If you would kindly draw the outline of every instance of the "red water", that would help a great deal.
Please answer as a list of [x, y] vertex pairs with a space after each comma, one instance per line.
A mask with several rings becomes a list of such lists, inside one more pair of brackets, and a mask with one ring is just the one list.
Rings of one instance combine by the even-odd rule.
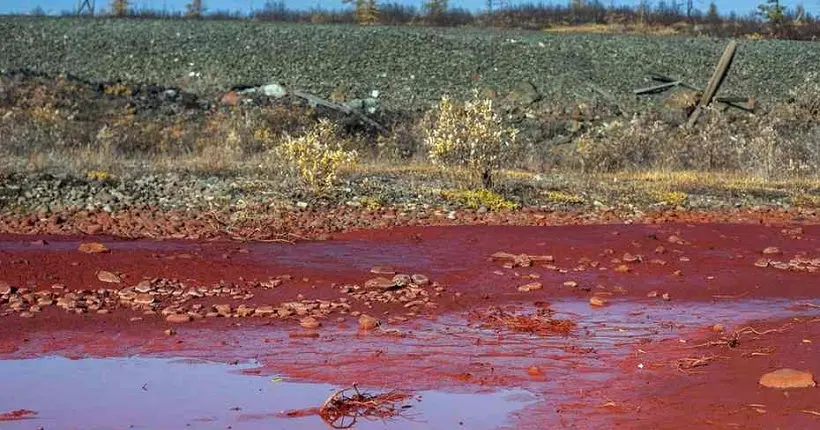
[[[257, 359], [262, 367], [249, 373], [282, 374], [299, 381], [329, 383], [339, 387], [355, 382], [385, 389], [471, 394], [518, 388], [535, 400], [526, 404], [493, 400], [480, 407], [505, 417], [490, 428], [508, 422], [523, 428], [568, 427], [689, 428], [693, 425], [808, 428], [820, 422], [811, 412], [820, 398], [815, 390], [793, 392], [787, 397], [757, 386], [759, 374], [777, 367], [793, 367], [820, 372], [814, 345], [820, 341], [820, 324], [814, 323], [820, 298], [818, 272], [755, 267], [759, 258], [781, 260], [820, 258], [820, 227], [814, 226], [706, 225], [639, 225], [547, 227], [463, 227], [405, 228], [344, 234], [333, 241], [279, 244], [210, 243], [102, 240], [113, 252], [90, 255], [75, 252], [80, 238], [3, 236], [0, 240], [0, 282], [44, 288], [62, 282], [68, 290], [102, 286], [94, 272], [106, 269], [124, 274], [128, 286], [145, 277], [168, 277], [205, 285], [222, 281], [242, 283], [289, 273], [294, 279], [277, 289], [256, 291], [252, 304], [274, 304], [297, 297], [330, 299], [339, 296], [332, 284], [365, 282], [373, 265], [391, 265], [399, 272], [422, 273], [446, 287], [437, 307], [407, 321], [384, 325], [394, 332], [358, 333], [355, 318], [326, 321], [317, 338], [292, 337], [297, 322], [262, 319], [206, 319], [178, 327], [176, 337], [162, 334], [167, 324], [159, 318], [130, 322], [131, 312], [76, 316], [51, 308], [31, 319], [1, 317], [0, 348], [6, 358], [27, 358], [56, 354], [72, 357], [107, 357], [139, 354], [165, 357], [193, 357], [225, 362]], [[514, 312], [531, 311], [536, 302], [548, 302], [558, 315], [579, 324], [568, 336], [537, 336], [479, 327], [471, 315], [497, 305]], [[724, 336], [708, 329], [722, 323], [727, 333], [751, 325], [759, 329], [783, 325], [797, 316], [800, 322], [776, 335], [744, 337], [739, 348], [694, 348], [698, 344]], [[555, 265], [508, 269], [488, 257], [496, 251], [554, 256]], [[719, 355], [708, 365], [684, 373], [670, 363], [681, 357]], [[360, 310], [386, 319], [405, 310], [376, 303]], [[593, 293], [606, 294], [608, 306], [593, 309], [586, 303]], [[0, 412], [22, 408], [45, 411], [42, 404], [0, 404]], [[448, 428], [446, 411], [419, 428]], [[517, 286], [530, 282], [535, 274], [543, 289], [520, 293]], [[640, 255], [642, 262], [624, 263], [624, 254]], [[780, 254], [762, 255], [767, 247], [779, 247]], [[747, 406], [766, 403], [766, 414]], [[13, 390], [27, 393], [29, 380]], [[575, 281], [580, 287], [564, 286], [565, 281]]]

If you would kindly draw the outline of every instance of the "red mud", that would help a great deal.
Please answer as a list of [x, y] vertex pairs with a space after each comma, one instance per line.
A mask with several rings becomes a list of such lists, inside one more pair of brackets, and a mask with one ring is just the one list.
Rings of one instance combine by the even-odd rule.
[[[432, 306], [410, 316], [401, 304], [351, 302], [352, 310], [376, 316], [384, 322], [380, 331], [357, 332], [356, 317], [330, 314], [316, 336], [301, 337], [297, 319], [241, 318], [209, 318], [176, 326], [176, 336], [162, 334], [170, 324], [154, 315], [132, 322], [137, 313], [122, 308], [105, 315], [74, 315], [50, 306], [32, 318], [0, 317], [0, 359], [55, 354], [75, 357], [150, 354], [204, 358], [227, 361], [257, 358], [264, 366], [254, 372], [276, 372], [303, 380], [345, 385], [355, 381], [389, 389], [478, 391], [489, 388], [520, 387], [539, 396], [539, 401], [514, 415], [516, 428], [544, 428], [544, 424], [582, 428], [690, 428], [699, 426], [757, 428], [807, 428], [820, 425], [817, 389], [782, 391], [757, 386], [759, 375], [783, 366], [820, 373], [820, 360], [814, 346], [820, 339], [818, 276], [809, 262], [820, 255], [820, 225], [792, 225], [792, 215], [768, 218], [775, 223], [611, 225], [551, 227], [461, 226], [362, 231], [338, 234], [333, 241], [293, 244], [163, 241], [124, 241], [101, 237], [82, 237], [82, 241], [100, 241], [112, 250], [105, 254], [78, 253], [79, 238], [55, 236], [0, 236], [0, 281], [37, 290], [63, 283], [67, 291], [107, 287], [94, 275], [101, 269], [121, 274], [125, 281], [116, 288], [133, 285], [145, 278], [175, 278], [196, 285], [260, 282], [286, 273], [294, 278], [273, 289], [254, 289], [250, 305], [275, 304], [298, 298], [336, 300], [340, 293], [332, 284], [365, 283], [371, 266], [390, 265], [400, 273], [422, 273], [445, 288]], [[535, 303], [552, 302], [561, 315], [580, 324], [566, 336], [542, 336], [481, 328], [466, 316], [499, 305], [512, 312], [532, 310]], [[537, 262], [530, 267], [507, 268], [488, 257], [496, 251], [554, 257], [553, 263]], [[760, 333], [773, 326], [784, 330], [763, 335], [744, 333], [730, 346], [720, 339], [748, 325]], [[595, 294], [607, 299], [610, 305], [594, 310], [585, 303]], [[678, 359], [706, 358], [706, 364], [682, 369]], [[537, 281], [543, 288], [522, 293], [517, 286]], [[728, 334], [711, 333], [708, 328], [723, 323]], [[763, 258], [773, 261], [766, 268], [754, 265]], [[778, 247], [780, 254], [762, 254], [768, 247]], [[791, 268], [777, 269], [775, 264], [795, 262]], [[804, 314], [799, 322], [788, 320], [790, 314]], [[710, 340], [719, 343], [696, 347]]]
[[37, 415], [36, 411], [21, 409], [2, 413], [0, 413], [0, 422], [5, 421], [13, 421], [26, 419], [31, 417]]

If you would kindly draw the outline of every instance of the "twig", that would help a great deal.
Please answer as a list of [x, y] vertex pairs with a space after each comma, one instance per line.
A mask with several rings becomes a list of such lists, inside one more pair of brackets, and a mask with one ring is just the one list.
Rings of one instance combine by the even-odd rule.
[[801, 410], [802, 413], [805, 413], [817, 416], [820, 416], [820, 412], [812, 410]]

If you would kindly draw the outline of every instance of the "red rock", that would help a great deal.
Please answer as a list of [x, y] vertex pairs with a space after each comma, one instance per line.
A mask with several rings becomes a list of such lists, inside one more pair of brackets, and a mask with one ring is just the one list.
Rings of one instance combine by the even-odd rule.
[[392, 280], [381, 277], [376, 277], [378, 278], [373, 278], [366, 281], [364, 285], [365, 289], [388, 289], [393, 287], [397, 284]]
[[589, 303], [591, 306], [598, 307], [602, 307], [607, 305], [607, 300], [601, 297], [597, 296], [594, 296], [589, 299]]
[[108, 271], [102, 270], [97, 273], [97, 279], [102, 282], [111, 283], [120, 283], [121, 279], [117, 274]]
[[812, 372], [799, 371], [792, 369], [784, 368], [762, 375], [759, 381], [760, 385], [771, 388], [785, 389], [796, 388], [810, 388], [816, 386]]
[[532, 282], [518, 287], [518, 291], [523, 292], [528, 292], [542, 289], [542, 284], [539, 282]]
[[240, 103], [242, 99], [240, 95], [235, 91], [230, 91], [225, 93], [220, 100], [220, 103], [227, 106], [234, 106]]
[[189, 322], [193, 319], [190, 315], [184, 314], [171, 314], [166, 317], [166, 321], [172, 323], [184, 323]]
[[91, 242], [89, 243], [81, 243], [78, 248], [78, 252], [89, 253], [106, 253], [111, 251], [107, 248], [104, 244], [96, 242]]
[[397, 273], [396, 272], [392, 267], [388, 266], [375, 266], [370, 269], [371, 273], [379, 275], [394, 275]]
[[762, 253], [765, 255], [770, 255], [781, 254], [781, 252], [779, 248], [775, 247], [771, 246], [773, 247], [768, 247], [763, 250]]
[[377, 319], [363, 313], [359, 318], [359, 325], [360, 329], [365, 330], [372, 330], [376, 328], [380, 325], [379, 321]]
[[306, 317], [302, 319], [301, 318], [299, 325], [304, 328], [307, 329], [318, 329], [321, 325], [321, 323], [316, 319], [312, 317]]

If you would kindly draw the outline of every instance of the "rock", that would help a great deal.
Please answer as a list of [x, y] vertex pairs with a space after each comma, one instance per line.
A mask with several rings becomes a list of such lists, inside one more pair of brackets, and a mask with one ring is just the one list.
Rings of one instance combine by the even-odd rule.
[[538, 90], [532, 82], [528, 81], [521, 81], [516, 87], [507, 97], [507, 101], [516, 105], [527, 106], [531, 105], [541, 99], [541, 96]]
[[229, 304], [216, 304], [218, 305], [214, 305], [214, 310], [219, 314], [223, 316], [230, 315], [232, 310], [231, 305]]
[[22, 312], [18, 315], [22, 318], [33, 318], [34, 316], [35, 315], [31, 312], [26, 311]]
[[527, 370], [527, 374], [535, 377], [543, 375], [543, 373], [539, 366], [530, 366]]
[[228, 93], [224, 94], [220, 100], [220, 103], [227, 106], [234, 106], [240, 103], [242, 99], [240, 95], [235, 91], [229, 91]]
[[589, 300], [590, 307], [591, 306], [598, 307], [602, 307], [607, 305], [607, 300], [599, 296], [592, 296]]
[[528, 255], [528, 257], [532, 262], [551, 263], [555, 261], [555, 260], [554, 256], [550, 255]]
[[121, 283], [121, 278], [117, 275], [111, 272], [102, 270], [97, 273], [97, 279], [102, 282], [109, 283]]
[[658, 292], [653, 290], [648, 293], [647, 292], [647, 297], [650, 298], [654, 298], [658, 297], [659, 293]]
[[641, 262], [643, 258], [639, 255], [634, 255], [629, 253], [625, 253], [622, 257], [622, 261], [629, 263]]
[[11, 286], [7, 283], [3, 281], [0, 281], [0, 295], [4, 295], [9, 294], [13, 291]]
[[631, 269], [628, 265], [624, 264], [621, 264], [614, 268], [613, 271], [619, 273], [627, 273], [631, 271]]
[[171, 314], [166, 317], [166, 321], [172, 323], [184, 323], [189, 322], [193, 319], [190, 315], [184, 314]]
[[428, 277], [424, 275], [420, 274], [413, 274], [411, 277], [412, 283], [418, 286], [423, 287], [429, 284], [430, 282]]
[[382, 277], [372, 278], [365, 282], [364, 287], [366, 289], [375, 289], [384, 290], [392, 288], [396, 286], [396, 283], [392, 280]]
[[719, 324], [714, 324], [711, 328], [712, 331], [718, 333], [723, 332], [725, 329], [724, 325], [717, 323]]
[[359, 321], [359, 326], [361, 330], [372, 330], [376, 328], [380, 325], [379, 321], [375, 318], [365, 314], [362, 314], [359, 318], [358, 323]]
[[781, 250], [777, 247], [772, 247], [774, 246], [770, 247], [767, 247], [761, 252], [765, 255], [772, 255], [781, 254]]
[[662, 295], [662, 299], [666, 301], [672, 300], [669, 294], [670, 293], [663, 293]]
[[312, 317], [306, 317], [302, 319], [301, 318], [299, 325], [304, 328], [307, 329], [318, 329], [321, 325], [321, 323], [316, 319]]
[[153, 289], [149, 280], [143, 280], [134, 287], [134, 291], [138, 292], [143, 294], [151, 292]]
[[765, 268], [769, 267], [770, 263], [771, 262], [767, 259], [759, 259], [753, 264], [757, 267], [761, 268]]
[[542, 289], [542, 284], [539, 282], [532, 282], [518, 287], [518, 291], [523, 292], [528, 292]]
[[391, 276], [396, 274], [395, 270], [392, 267], [388, 266], [375, 266], [370, 269], [371, 273], [379, 275], [389, 275]]
[[99, 253], [105, 253], [110, 252], [110, 249], [105, 246], [104, 244], [96, 242], [92, 242], [88, 243], [82, 243], [78, 246], [77, 251], [90, 254]]
[[256, 308], [254, 312], [254, 316], [261, 316], [263, 317], [272, 315], [276, 313], [276, 310], [271, 306], [267, 305], [265, 306], [261, 306]]
[[491, 255], [491, 259], [498, 260], [514, 260], [517, 256], [514, 254], [499, 251]]
[[563, 283], [563, 286], [573, 288], [578, 287], [578, 283], [574, 281], [567, 281]]
[[266, 96], [279, 99], [285, 97], [288, 93], [286, 89], [282, 85], [276, 84], [270, 84], [260, 87], [261, 92]]
[[237, 316], [242, 317], [247, 317], [254, 313], [255, 309], [244, 304], [240, 304], [236, 309], [235, 312]]
[[134, 303], [142, 305], [149, 305], [153, 304], [156, 300], [155, 297], [149, 294], [138, 294], [133, 300]]
[[399, 274], [395, 276], [394, 276], [392, 280], [395, 286], [401, 288], [410, 285], [412, 282], [411, 276], [410, 276], [406, 274]]
[[809, 372], [795, 370], [793, 369], [784, 368], [762, 375], [759, 381], [760, 385], [771, 388], [785, 389], [796, 388], [808, 388], [817, 386], [814, 380], [813, 374]]
[[177, 333], [175, 329], [171, 328], [167, 329], [164, 332], [166, 336], [172, 336], [176, 334]]

